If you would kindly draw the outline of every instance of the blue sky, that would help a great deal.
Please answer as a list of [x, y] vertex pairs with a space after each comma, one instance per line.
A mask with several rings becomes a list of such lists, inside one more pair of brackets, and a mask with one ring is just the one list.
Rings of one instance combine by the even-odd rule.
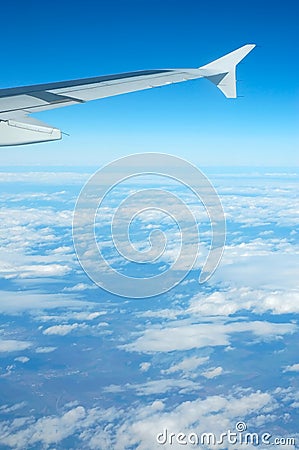
[[137, 152], [152, 151], [173, 153], [201, 165], [293, 166], [298, 164], [298, 64], [297, 52], [298, 32], [297, 20], [299, 7], [296, 1], [221, 1], [207, 2], [191, 0], [111, 1], [107, 2], [86, 0], [85, 2], [43, 2], [41, 7], [34, 1], [6, 3], [1, 8], [1, 87], [7, 87], [152, 68], [183, 67], [198, 67], [246, 43], [255, 43], [259, 45], [241, 64], [238, 71], [240, 99], [228, 100], [205, 79], [112, 98], [39, 114], [39, 118], [69, 133], [61, 142], [0, 149], [0, 161], [2, 165], [100, 165], [118, 157]]

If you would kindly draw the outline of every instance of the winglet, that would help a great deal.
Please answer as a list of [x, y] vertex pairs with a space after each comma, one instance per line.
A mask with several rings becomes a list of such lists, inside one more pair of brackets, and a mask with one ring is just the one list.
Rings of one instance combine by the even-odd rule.
[[246, 57], [249, 52], [251, 52], [256, 45], [254, 44], [247, 44], [232, 52], [206, 65], [201, 67], [198, 69], [202, 74], [202, 76], [206, 78], [215, 84], [224, 94], [228, 98], [237, 98], [236, 87], [236, 67], [238, 63]]

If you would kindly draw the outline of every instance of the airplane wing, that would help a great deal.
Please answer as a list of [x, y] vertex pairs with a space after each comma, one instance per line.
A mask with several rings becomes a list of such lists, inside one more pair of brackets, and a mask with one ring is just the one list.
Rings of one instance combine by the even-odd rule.
[[236, 98], [236, 78], [235, 73], [237, 64], [254, 48], [255, 44], [248, 44], [202, 67], [193, 69], [165, 69], [141, 71], [82, 79], [29, 86], [0, 89], [0, 146], [17, 145], [56, 140], [61, 138], [61, 131], [42, 122], [29, 115], [47, 110], [131, 92], [152, 88], [199, 78], [207, 78], [221, 90], [227, 98]]

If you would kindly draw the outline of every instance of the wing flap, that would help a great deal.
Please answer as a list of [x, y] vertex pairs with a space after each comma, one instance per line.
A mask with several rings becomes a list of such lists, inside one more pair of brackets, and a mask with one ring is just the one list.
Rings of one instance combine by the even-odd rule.
[[57, 140], [61, 139], [61, 131], [58, 129], [31, 118], [27, 117], [20, 118], [19, 120], [8, 119], [6, 120], [0, 120], [0, 146], [4, 146], [21, 145], [31, 143], [36, 143]]

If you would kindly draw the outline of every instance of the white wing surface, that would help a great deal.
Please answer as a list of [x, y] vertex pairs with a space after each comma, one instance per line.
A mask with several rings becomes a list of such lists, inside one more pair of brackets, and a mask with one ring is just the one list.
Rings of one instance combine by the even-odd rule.
[[164, 69], [141, 71], [59, 82], [29, 86], [0, 89], [0, 146], [17, 145], [61, 139], [61, 130], [45, 124], [30, 116], [31, 114], [47, 110], [131, 92], [148, 89], [199, 78], [206, 78], [213, 82], [224, 94], [228, 98], [236, 98], [236, 80], [235, 76], [236, 66], [256, 45], [248, 44], [204, 66], [194, 69]]

